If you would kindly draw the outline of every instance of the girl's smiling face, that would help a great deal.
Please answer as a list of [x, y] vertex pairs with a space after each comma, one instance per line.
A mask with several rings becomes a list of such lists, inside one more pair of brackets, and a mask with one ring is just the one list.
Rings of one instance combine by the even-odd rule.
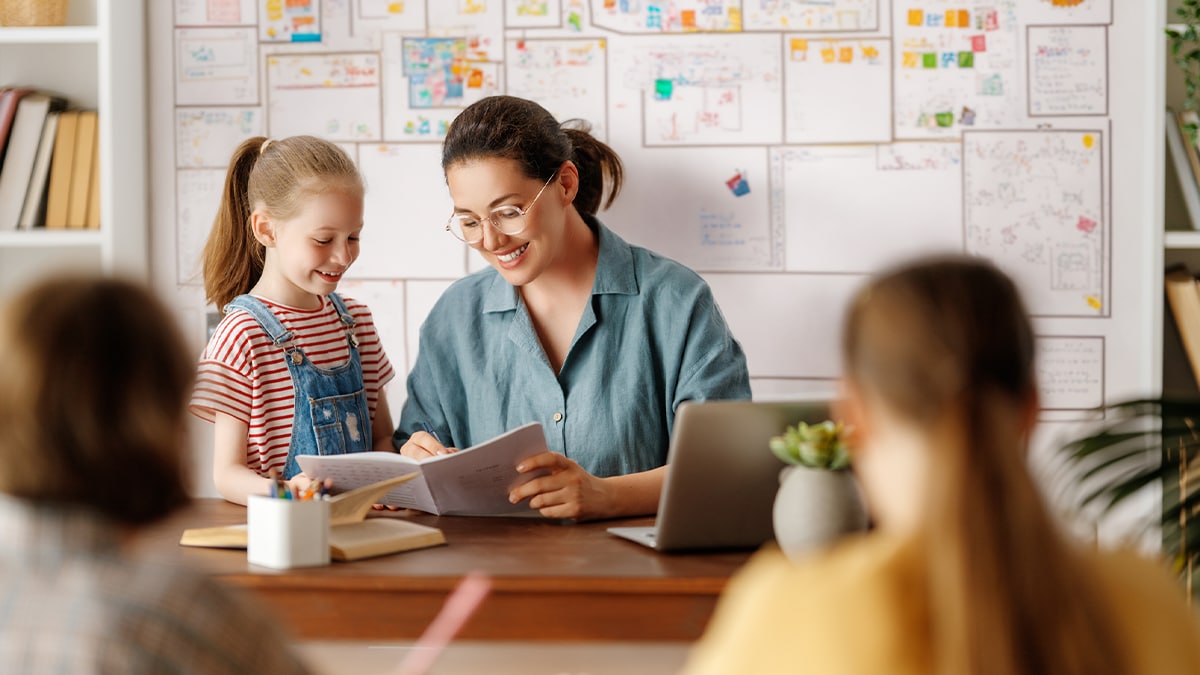
[[312, 308], [321, 306], [319, 298], [333, 292], [345, 272], [359, 256], [360, 248], [359, 238], [363, 225], [363, 197], [357, 190], [331, 190], [306, 196], [297, 215], [286, 219], [273, 219], [263, 211], [255, 211], [252, 220], [255, 236], [268, 248], [262, 277], [255, 287], [255, 291], [276, 302], [297, 308]]
[[[479, 223], [483, 238], [469, 245], [476, 250], [513, 286], [520, 287], [538, 278], [557, 258], [562, 246], [566, 214], [557, 174], [547, 182], [526, 176], [517, 161], [504, 158], [483, 158], [453, 164], [446, 172], [447, 183], [454, 203], [454, 214], [470, 216]], [[524, 211], [523, 225], [516, 234], [506, 235], [487, 221], [497, 208], [514, 205]]]

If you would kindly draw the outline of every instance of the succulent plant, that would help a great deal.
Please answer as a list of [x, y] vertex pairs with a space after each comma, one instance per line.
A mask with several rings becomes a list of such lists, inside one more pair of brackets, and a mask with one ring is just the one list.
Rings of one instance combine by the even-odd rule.
[[770, 440], [769, 445], [773, 453], [786, 463], [833, 470], [841, 470], [850, 467], [850, 458], [843, 437], [843, 423], [827, 420], [818, 424], [810, 425], [804, 422], [788, 427], [783, 435], [774, 437]]

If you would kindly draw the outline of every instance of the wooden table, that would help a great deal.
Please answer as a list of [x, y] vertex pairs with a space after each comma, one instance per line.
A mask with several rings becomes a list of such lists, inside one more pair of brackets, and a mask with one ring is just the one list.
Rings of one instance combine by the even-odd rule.
[[141, 544], [150, 551], [175, 556], [234, 585], [252, 591], [275, 611], [297, 638], [308, 640], [400, 640], [417, 638], [440, 609], [445, 598], [467, 571], [482, 570], [493, 577], [492, 593], [460, 635], [467, 640], [605, 640], [692, 641], [701, 634], [730, 575], [747, 560], [749, 551], [665, 555], [610, 535], [607, 526], [649, 524], [650, 519], [571, 524], [524, 518], [437, 517], [412, 511], [379, 516], [404, 518], [443, 529], [448, 545], [322, 567], [279, 571], [248, 564], [244, 551], [179, 547], [178, 540], [183, 528], [245, 523], [245, 508], [209, 498], [153, 529]]

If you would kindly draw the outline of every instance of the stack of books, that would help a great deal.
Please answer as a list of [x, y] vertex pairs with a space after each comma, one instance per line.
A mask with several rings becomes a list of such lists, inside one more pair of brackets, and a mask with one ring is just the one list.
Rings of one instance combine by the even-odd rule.
[[22, 87], [0, 88], [0, 231], [22, 229], [99, 229], [99, 183], [98, 116], [95, 110], [68, 109], [66, 100], [50, 93]]

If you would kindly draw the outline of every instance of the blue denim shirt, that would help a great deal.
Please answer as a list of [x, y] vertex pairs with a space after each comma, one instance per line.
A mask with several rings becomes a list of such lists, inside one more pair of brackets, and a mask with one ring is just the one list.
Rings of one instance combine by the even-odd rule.
[[560, 373], [553, 372], [518, 292], [491, 267], [457, 281], [443, 294], [421, 328], [418, 358], [407, 382], [408, 394], [394, 439], [397, 448], [428, 423], [446, 446], [466, 448], [533, 420], [543, 423], [549, 449], [573, 459], [594, 476], [606, 477], [644, 471], [664, 465], [676, 406], [686, 400], [750, 398], [749, 378], [744, 353], [731, 334], [707, 284], [696, 273], [678, 263], [626, 242], [593, 218], [585, 218], [598, 235], [599, 251], [593, 290]]

